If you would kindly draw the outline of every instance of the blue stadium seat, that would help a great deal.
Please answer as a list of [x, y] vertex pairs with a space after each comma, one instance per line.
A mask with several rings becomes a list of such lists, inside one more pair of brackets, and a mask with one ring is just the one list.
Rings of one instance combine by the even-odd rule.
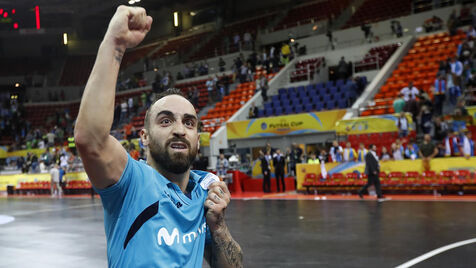
[[273, 102], [279, 102], [279, 96], [278, 95], [275, 95], [271, 96], [272, 103]]
[[312, 101], [314, 104], [321, 101], [321, 97], [318, 95], [313, 96], [311, 97]]
[[275, 113], [273, 114], [278, 115], [282, 115], [283, 113], [283, 108], [281, 107], [275, 107]]
[[289, 97], [290, 99], [294, 99], [297, 98], [297, 93], [295, 92], [291, 92], [290, 94], [289, 92]]
[[304, 110], [307, 112], [309, 112], [313, 111], [313, 105], [310, 103], [309, 103], [304, 106]]
[[317, 96], [318, 95], [318, 91], [315, 90], [317, 89], [312, 89], [308, 91], [308, 97], [311, 98], [314, 96]]
[[323, 88], [321, 88], [320, 90], [319, 88], [318, 94], [322, 96], [326, 94], [327, 94], [327, 89]]
[[329, 89], [329, 93], [332, 95], [334, 95], [335, 94], [339, 91], [337, 87], [330, 87]]
[[338, 107], [342, 109], [347, 108], [347, 99], [342, 99], [338, 101]]
[[264, 117], [265, 114], [263, 109], [259, 109], [258, 112], [258, 117]]
[[297, 105], [299, 106], [295, 106], [294, 109], [296, 113], [302, 113], [303, 111], [303, 106], [301, 105]]
[[287, 105], [288, 106], [284, 106], [284, 113], [287, 114], [292, 114], [293, 112], [293, 108], [291, 106]]
[[303, 86], [298, 86], [296, 89], [296, 90], [298, 93], [302, 91], [305, 92], [306, 90], [307, 89]]
[[273, 114], [273, 109], [265, 109], [265, 115], [268, 116], [272, 116]]
[[314, 102], [315, 109], [316, 111], [320, 111], [323, 110], [324, 106], [322, 102]]
[[333, 101], [326, 102], [326, 108], [329, 110], [335, 109], [336, 108], [335, 103], [335, 101], [331, 100]]
[[343, 86], [345, 83], [346, 82], [342, 79], [338, 79], [336, 82], [336, 86], [339, 87]]
[[264, 104], [264, 106], [265, 110], [270, 109], [272, 109], [273, 106], [272, 103], [268, 102]]
[[287, 106], [291, 105], [291, 100], [289, 99], [284, 99], [286, 100], [281, 100], [281, 105], [283, 106]]
[[282, 88], [278, 89], [279, 96], [280, 95], [286, 95], [287, 93], [287, 92], [286, 88]]
[[327, 88], [333, 87], [334, 85], [333, 81], [328, 81], [325, 86]]
[[304, 91], [299, 91], [298, 95], [300, 99], [303, 99], [308, 98], [307, 93]]
[[300, 100], [297, 98], [293, 98], [291, 102], [292, 102], [292, 106], [297, 107], [295, 106], [300, 106], [301, 104], [300, 105]]
[[296, 93], [295, 87], [289, 87], [288, 89], [287, 87], [288, 95], [292, 93]]
[[310, 104], [312, 99], [308, 98], [301, 98], [301, 102], [303, 106], [304, 106], [308, 104]]
[[333, 99], [332, 96], [332, 95], [327, 94], [323, 96], [323, 100], [325, 103], [329, 102]]
[[306, 88], [306, 89], [308, 92], [314, 89], [315, 89], [315, 85], [309, 84], [311, 85], [307, 85]]
[[279, 98], [281, 102], [286, 101], [284, 100], [288, 100], [288, 96], [286, 94], [284, 95], [279, 95]]
[[325, 84], [323, 83], [317, 83], [315, 86], [316, 89], [321, 89], [325, 87]]

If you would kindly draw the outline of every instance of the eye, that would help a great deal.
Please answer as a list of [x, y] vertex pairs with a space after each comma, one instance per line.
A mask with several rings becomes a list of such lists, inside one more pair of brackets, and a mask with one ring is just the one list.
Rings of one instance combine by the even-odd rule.
[[171, 124], [172, 122], [173, 121], [168, 118], [165, 118], [159, 121], [160, 125], [165, 126], [167, 126]]
[[189, 119], [190, 120], [185, 120], [185, 124], [186, 126], [191, 128], [195, 126], [195, 122], [193, 120]]

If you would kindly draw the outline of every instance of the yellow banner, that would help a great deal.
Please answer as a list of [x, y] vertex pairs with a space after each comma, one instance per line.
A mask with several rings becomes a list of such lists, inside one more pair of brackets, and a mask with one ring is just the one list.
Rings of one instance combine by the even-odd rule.
[[472, 116], [473, 120], [473, 122], [476, 122], [476, 106], [470, 106], [465, 108], [467, 109], [469, 115]]
[[37, 155], [38, 157], [42, 156], [40, 155], [45, 152], [45, 149], [38, 149], [22, 150], [10, 152], [7, 152], [8, 149], [4, 147], [0, 147], [0, 158], [6, 158], [16, 156], [16, 157], [21, 156], [25, 157], [27, 156], [27, 152], [30, 152]]
[[[372, 116], [366, 117], [361, 117], [345, 120], [339, 120], [336, 124], [335, 131], [336, 129], [337, 134], [341, 135], [360, 134], [380, 132], [394, 132], [399, 130], [396, 124], [399, 114], [389, 114], [387, 115]], [[409, 127], [411, 128], [412, 119], [411, 115], [407, 112], [406, 116], [409, 123]]]
[[[20, 182], [31, 182], [48, 181], [52, 180], [49, 173], [39, 173], [37, 174], [26, 174], [4, 175], [0, 176], [0, 191], [6, 191], [7, 185], [12, 185], [16, 188]], [[78, 180], [82, 180], [87, 181], [88, 179], [86, 172], [73, 172], [71, 173], [67, 173], [63, 179], [67, 181]]]
[[202, 147], [206, 147], [210, 146], [210, 133], [208, 132], [201, 132], [199, 133], [200, 137], [200, 146]]
[[228, 139], [237, 139], [257, 137], [265, 137], [285, 135], [291, 135], [313, 133], [325, 131], [333, 131], [336, 122], [343, 117], [346, 111], [344, 110], [333, 110], [331, 111], [306, 113], [273, 117], [261, 118], [243, 121], [231, 122], [227, 123], [227, 133]]
[[[476, 171], [476, 157], [472, 157], [468, 159], [460, 157], [450, 157], [448, 158], [436, 158], [431, 161], [430, 165], [432, 170], [438, 173], [445, 170], [467, 170]], [[422, 161], [418, 159], [416, 160], [384, 161], [380, 162], [381, 171], [387, 173], [387, 174], [394, 171], [406, 172], [411, 171], [416, 171], [421, 174], [423, 171]], [[365, 163], [361, 162], [350, 162], [346, 163], [325, 163], [327, 173], [341, 173], [345, 174], [357, 171], [362, 174], [365, 169]], [[306, 173], [312, 173], [316, 174], [319, 176], [321, 173], [320, 165], [304, 164], [298, 164], [296, 167], [298, 190], [306, 190], [302, 186]]]

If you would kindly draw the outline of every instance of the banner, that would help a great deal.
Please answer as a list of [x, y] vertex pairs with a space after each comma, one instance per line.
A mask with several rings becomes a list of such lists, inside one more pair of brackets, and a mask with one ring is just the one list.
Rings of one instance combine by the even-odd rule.
[[472, 116], [473, 120], [473, 122], [476, 122], [476, 106], [469, 106], [464, 108], [468, 109], [467, 110], [469, 115]]
[[347, 110], [334, 110], [330, 111], [306, 113], [272, 117], [267, 117], [243, 121], [231, 122], [227, 123], [227, 135], [228, 139], [237, 139], [261, 137], [268, 137], [284, 135], [292, 135], [314, 133], [326, 131], [334, 131], [335, 123], [344, 116]]
[[[339, 120], [336, 124], [335, 131], [336, 129], [337, 134], [341, 135], [360, 134], [382, 132], [395, 132], [399, 130], [396, 124], [399, 114], [387, 114], [389, 115], [384, 115], [364, 117], [360, 117], [351, 119], [343, 120]], [[414, 129], [411, 128], [413, 120], [412, 119], [411, 114], [407, 113], [406, 116], [409, 123], [409, 127], [410, 131]]]
[[[47, 181], [51, 181], [51, 175], [48, 173], [38, 173], [36, 174], [26, 174], [4, 175], [0, 175], [0, 191], [6, 191], [7, 185], [12, 185], [16, 188], [20, 182], [32, 182]], [[88, 179], [86, 172], [71, 172], [73, 173], [68, 173], [64, 175], [63, 180], [69, 181], [76, 180], [80, 180], [87, 181]]]
[[[469, 170], [474, 172], [476, 169], [476, 157], [472, 157], [468, 159], [461, 157], [449, 157], [447, 158], [436, 158], [430, 161], [431, 170], [436, 172], [437, 174], [442, 171], [447, 170]], [[416, 171], [421, 174], [423, 170], [422, 162], [419, 158], [415, 160], [385, 161], [380, 161], [380, 170], [388, 174], [389, 173], [395, 171], [405, 172], [412, 171]], [[354, 172], [363, 173], [365, 169], [365, 163], [361, 162], [348, 162], [344, 163], [326, 163], [325, 166], [329, 176], [335, 173], [341, 173], [345, 174]], [[306, 190], [302, 186], [306, 173], [313, 173], [319, 176], [321, 172], [320, 165], [312, 164], [297, 164], [296, 169], [298, 190]]]
[[208, 132], [201, 132], [199, 133], [200, 137], [200, 147], [206, 147], [210, 146], [210, 133]]

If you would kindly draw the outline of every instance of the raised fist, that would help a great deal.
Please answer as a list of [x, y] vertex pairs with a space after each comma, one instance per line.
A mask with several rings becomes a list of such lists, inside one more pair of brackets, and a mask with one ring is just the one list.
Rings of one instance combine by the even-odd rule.
[[141, 7], [130, 7], [121, 5], [117, 9], [109, 24], [105, 37], [105, 40], [111, 41], [124, 52], [126, 48], [132, 48], [138, 45], [145, 37], [151, 27], [153, 17], [147, 16], [145, 9]]

